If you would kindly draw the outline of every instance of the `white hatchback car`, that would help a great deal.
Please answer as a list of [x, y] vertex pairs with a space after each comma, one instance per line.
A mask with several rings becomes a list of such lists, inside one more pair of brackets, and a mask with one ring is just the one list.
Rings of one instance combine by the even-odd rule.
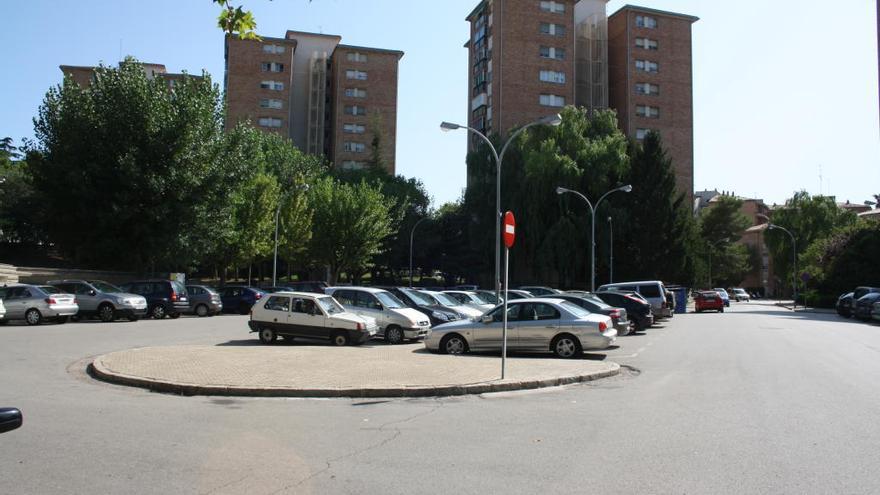
[[381, 289], [365, 287], [331, 287], [325, 289], [325, 293], [332, 296], [349, 311], [358, 315], [375, 319], [381, 336], [390, 344], [398, 344], [406, 340], [422, 339], [427, 335], [430, 328], [430, 320], [425, 314], [409, 307], [389, 291]]
[[363, 344], [377, 333], [377, 326], [374, 319], [361, 317], [346, 311], [333, 297], [312, 293], [290, 292], [281, 292], [264, 297], [252, 307], [248, 324], [252, 332], [257, 332], [262, 343], [273, 344], [278, 336], [291, 340], [298, 338], [328, 340], [338, 346], [353, 344]]

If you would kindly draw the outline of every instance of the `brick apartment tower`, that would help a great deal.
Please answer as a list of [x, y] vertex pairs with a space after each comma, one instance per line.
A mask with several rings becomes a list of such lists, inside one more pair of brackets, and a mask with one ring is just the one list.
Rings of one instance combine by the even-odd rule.
[[620, 126], [627, 136], [640, 141], [649, 130], [658, 131], [674, 165], [678, 190], [693, 196], [693, 123], [692, 24], [699, 19], [692, 16], [627, 5], [608, 17], [609, 53], [610, 106], [617, 110]]
[[369, 166], [374, 141], [377, 137], [387, 172], [395, 173], [398, 65], [404, 52], [340, 44], [340, 36], [288, 31], [284, 38], [263, 37], [259, 41], [227, 36], [225, 43], [226, 67], [224, 81], [227, 103], [226, 127], [231, 128], [241, 121], [249, 121], [257, 128], [289, 137], [298, 148], [307, 153], [324, 155], [337, 167], [348, 169], [362, 169]]

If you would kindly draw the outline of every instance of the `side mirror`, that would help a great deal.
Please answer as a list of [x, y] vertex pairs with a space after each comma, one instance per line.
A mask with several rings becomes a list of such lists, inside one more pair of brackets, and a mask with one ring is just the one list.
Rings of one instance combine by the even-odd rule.
[[493, 323], [494, 322], [494, 318], [490, 315], [483, 315], [481, 318], [482, 323], [487, 324]]
[[88, 293], [91, 296], [95, 296], [97, 293], [94, 289], [90, 289]]
[[19, 428], [22, 424], [23, 420], [21, 411], [15, 408], [2, 408], [0, 411], [0, 433], [7, 432]]

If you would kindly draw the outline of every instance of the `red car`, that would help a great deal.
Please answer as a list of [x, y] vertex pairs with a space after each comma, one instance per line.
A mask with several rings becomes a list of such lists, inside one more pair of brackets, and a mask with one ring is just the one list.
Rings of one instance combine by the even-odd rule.
[[695, 297], [695, 311], [698, 313], [708, 310], [715, 310], [719, 312], [724, 312], [724, 306], [723, 301], [719, 293], [715, 291], [699, 291]]

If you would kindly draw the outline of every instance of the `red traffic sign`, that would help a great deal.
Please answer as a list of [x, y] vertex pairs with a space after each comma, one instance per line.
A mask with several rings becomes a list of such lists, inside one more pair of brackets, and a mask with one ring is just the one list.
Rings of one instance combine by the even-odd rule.
[[504, 220], [503, 237], [504, 243], [507, 248], [512, 248], [514, 244], [515, 240], [515, 228], [516, 224], [514, 216], [512, 212], [509, 211], [505, 213]]

